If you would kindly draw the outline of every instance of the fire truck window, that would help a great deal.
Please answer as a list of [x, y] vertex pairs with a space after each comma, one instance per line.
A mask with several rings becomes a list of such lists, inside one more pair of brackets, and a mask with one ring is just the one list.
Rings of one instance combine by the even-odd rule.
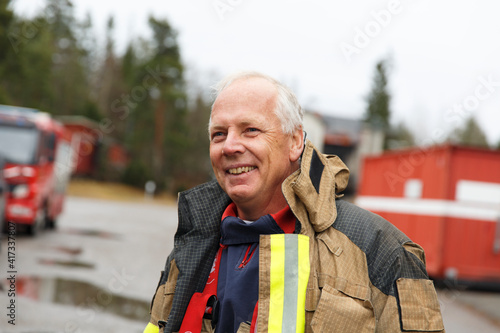
[[2, 154], [6, 160], [12, 163], [27, 164], [31, 164], [35, 161], [38, 139], [38, 131], [34, 128], [30, 128], [10, 126], [0, 126], [0, 154]]
[[53, 162], [55, 158], [55, 153], [56, 139], [56, 135], [53, 133], [49, 133], [46, 141], [47, 145], [47, 150], [48, 160], [51, 162]]

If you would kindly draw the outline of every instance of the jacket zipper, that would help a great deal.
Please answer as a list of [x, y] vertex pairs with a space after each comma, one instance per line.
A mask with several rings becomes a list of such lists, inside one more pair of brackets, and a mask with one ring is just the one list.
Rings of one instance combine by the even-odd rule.
[[[252, 250], [251, 249], [252, 247], [255, 244], [250, 244], [247, 249], [244, 257], [241, 263], [239, 264], [238, 269], [241, 269], [245, 267], [251, 259], [257, 247], [256, 245]], [[251, 250], [251, 252], [249, 251]]]

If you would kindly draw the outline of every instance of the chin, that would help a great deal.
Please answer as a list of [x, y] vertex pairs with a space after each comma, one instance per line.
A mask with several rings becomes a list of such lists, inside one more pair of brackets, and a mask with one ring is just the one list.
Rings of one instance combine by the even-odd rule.
[[245, 191], [234, 189], [233, 190], [229, 189], [226, 192], [233, 202], [237, 203], [238, 202], [242, 202], [246, 201], [251, 197], [251, 193], [249, 191]]

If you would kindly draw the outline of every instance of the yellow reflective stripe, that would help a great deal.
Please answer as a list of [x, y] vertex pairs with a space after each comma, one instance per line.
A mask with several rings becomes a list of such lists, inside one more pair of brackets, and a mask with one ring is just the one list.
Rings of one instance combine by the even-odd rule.
[[159, 333], [159, 327], [149, 322], [144, 331], [142, 332], [145, 333]]
[[269, 310], [268, 333], [277, 333], [282, 331], [282, 322], [284, 299], [284, 277], [285, 255], [285, 243], [284, 234], [277, 234], [275, 235], [271, 235], [270, 241], [271, 255], [270, 280], [270, 293]]
[[288, 234], [277, 234], [270, 236], [270, 292], [269, 307], [268, 332], [273, 333], [287, 333], [292, 332], [303, 333], [305, 326], [305, 299], [310, 270], [309, 261], [309, 237], [304, 235]]
[[304, 235], [298, 235], [298, 258], [299, 274], [298, 283], [297, 316], [297, 320], [296, 333], [300, 333], [304, 332], [305, 324], [305, 307], [307, 286], [310, 273], [309, 248], [309, 237]]

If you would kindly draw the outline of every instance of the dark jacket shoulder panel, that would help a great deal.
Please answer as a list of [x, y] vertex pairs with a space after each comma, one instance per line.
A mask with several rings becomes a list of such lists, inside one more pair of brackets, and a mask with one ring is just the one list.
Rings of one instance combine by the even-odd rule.
[[230, 202], [229, 198], [216, 181], [211, 181], [181, 193], [178, 200], [179, 222], [177, 231], [174, 238], [173, 258], [179, 271], [172, 307], [166, 326], [165, 332], [178, 331], [193, 292], [202, 292], [205, 285], [220, 241], [220, 224], [222, 215], [225, 209]]
[[179, 194], [178, 204], [179, 208], [179, 225], [175, 236], [177, 241], [183, 242], [187, 239], [191, 240], [196, 237], [200, 237], [204, 238], [208, 236], [220, 235], [220, 224], [222, 215], [227, 205], [231, 202], [228, 196], [222, 189], [216, 180], [203, 184], [186, 191]]
[[395, 285], [396, 280], [400, 278], [421, 279], [428, 279], [425, 265], [418, 257], [404, 249], [403, 245], [412, 241], [406, 235], [389, 222], [381, 217], [364, 209], [342, 200], [337, 200], [336, 204], [337, 208], [337, 218], [333, 226], [337, 230], [344, 234], [359, 248], [365, 253], [367, 261], [369, 276], [371, 283], [385, 294], [388, 295], [396, 296]]

